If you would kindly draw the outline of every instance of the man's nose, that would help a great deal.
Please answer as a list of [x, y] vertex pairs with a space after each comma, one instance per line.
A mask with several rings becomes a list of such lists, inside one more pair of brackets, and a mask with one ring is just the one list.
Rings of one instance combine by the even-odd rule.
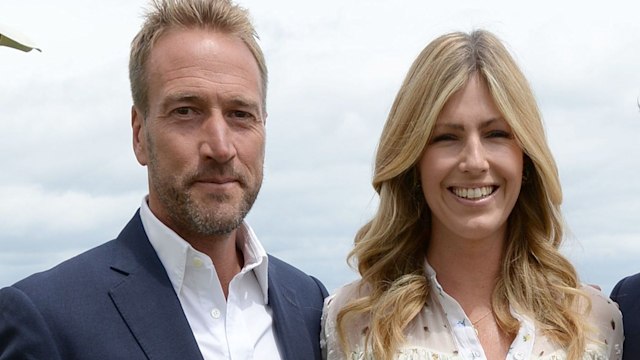
[[236, 154], [236, 150], [233, 141], [233, 134], [223, 114], [215, 111], [203, 124], [203, 129], [202, 140], [200, 146], [200, 151], [202, 156], [212, 159], [219, 163], [225, 163], [232, 159]]

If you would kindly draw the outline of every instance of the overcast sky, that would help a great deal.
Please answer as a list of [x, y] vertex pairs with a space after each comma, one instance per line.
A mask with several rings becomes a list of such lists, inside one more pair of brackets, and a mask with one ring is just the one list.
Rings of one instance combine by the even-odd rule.
[[[563, 210], [571, 232], [563, 251], [573, 260], [584, 282], [599, 284], [607, 294], [619, 278], [640, 271], [640, 111], [640, 3], [633, 1], [543, 1], [523, 3], [512, 1], [344, 1], [245, 0], [240, 2], [251, 11], [266, 55], [270, 76], [268, 99], [267, 154], [264, 185], [248, 219], [268, 251], [320, 278], [331, 291], [357, 276], [344, 262], [355, 232], [370, 216], [378, 203], [370, 184], [374, 151], [390, 105], [412, 61], [426, 44], [442, 33], [457, 30], [489, 29], [504, 40], [530, 81], [544, 116], [549, 141], [559, 166], [565, 196]], [[140, 26], [145, 0], [80, 1], [1, 0], [0, 23], [30, 36], [44, 51], [25, 53], [0, 46], [0, 286], [5, 286], [115, 237], [133, 214], [147, 191], [146, 170], [137, 164], [131, 148], [130, 111], [131, 102], [127, 73], [129, 43]]]

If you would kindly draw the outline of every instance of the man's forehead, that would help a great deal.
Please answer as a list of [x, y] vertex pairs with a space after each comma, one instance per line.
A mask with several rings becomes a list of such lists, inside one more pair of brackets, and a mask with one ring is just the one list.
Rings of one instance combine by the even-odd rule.
[[[182, 96], [186, 93], [192, 92], [197, 93], [213, 86], [227, 87], [233, 89], [230, 97], [234, 97], [240, 102], [252, 103], [256, 101], [263, 102], [264, 98], [261, 73], [257, 61], [245, 43], [238, 36], [204, 29], [176, 29], [163, 35], [151, 50], [147, 65], [147, 73], [150, 93], [154, 87], [170, 85], [171, 91], [176, 96]], [[258, 98], [254, 101], [250, 95], [255, 91]]]
[[249, 56], [260, 74], [260, 68], [258, 62], [249, 46], [241, 37], [235, 34], [218, 30], [214, 30], [209, 28], [193, 27], [178, 27], [174, 26], [163, 31], [155, 38], [153, 43], [149, 50], [148, 61], [157, 61], [157, 58], [164, 57], [171, 55], [180, 55], [181, 51], [176, 51], [176, 47], [183, 48], [184, 45], [191, 43], [198, 43], [203, 47], [208, 44], [209, 49], [214, 48], [219, 50], [216, 55], [221, 56], [228, 52], [230, 48], [235, 49], [235, 53], [242, 52], [244, 56]]

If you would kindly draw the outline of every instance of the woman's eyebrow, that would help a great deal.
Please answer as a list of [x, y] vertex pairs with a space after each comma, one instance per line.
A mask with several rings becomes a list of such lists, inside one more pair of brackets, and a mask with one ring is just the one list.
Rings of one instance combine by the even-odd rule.
[[[437, 128], [443, 128], [441, 127], [447, 128], [453, 130], [463, 131], [466, 127], [462, 124], [453, 122], [447, 122], [443, 123], [437, 124], [434, 126]], [[491, 118], [482, 122], [480, 125], [481, 130], [491, 126], [494, 123], [503, 120], [500, 116], [495, 118]]]

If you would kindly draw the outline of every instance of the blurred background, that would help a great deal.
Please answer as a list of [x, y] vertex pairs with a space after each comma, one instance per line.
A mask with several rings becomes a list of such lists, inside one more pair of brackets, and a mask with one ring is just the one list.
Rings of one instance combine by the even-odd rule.
[[[570, 232], [562, 251], [573, 260], [584, 282], [599, 284], [607, 294], [619, 278], [640, 271], [640, 116], [638, 105], [640, 90], [640, 3], [627, 1], [540, 1], [528, 4], [506, 1], [459, 1], [455, 2], [334, 0], [318, 2], [283, 0], [241, 0], [253, 16], [270, 71], [265, 180], [257, 202], [248, 218], [267, 250], [318, 277], [332, 290], [358, 276], [344, 262], [356, 231], [371, 216], [378, 203], [370, 184], [374, 152], [387, 112], [411, 62], [428, 42], [444, 32], [482, 28], [492, 31], [504, 40], [532, 84], [544, 117], [549, 141], [559, 166], [565, 197], [563, 209]], [[0, 4], [0, 23], [27, 35], [44, 51], [27, 53], [0, 46], [0, 286], [6, 286], [31, 273], [42, 270], [116, 236], [135, 211], [147, 190], [146, 170], [138, 165], [131, 149], [130, 110], [131, 103], [127, 71], [129, 44], [140, 26], [145, 0], [80, 1], [3, 0]]]

